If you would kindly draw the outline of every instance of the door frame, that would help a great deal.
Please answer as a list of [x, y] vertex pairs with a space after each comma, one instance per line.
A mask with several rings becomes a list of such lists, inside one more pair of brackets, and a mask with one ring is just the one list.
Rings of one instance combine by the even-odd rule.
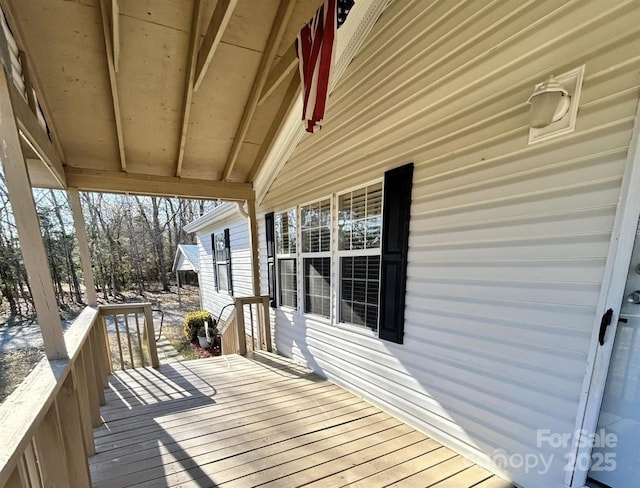
[[[603, 278], [597, 309], [597, 315], [594, 325], [587, 359], [587, 363], [577, 415], [574, 433], [592, 434], [596, 432], [613, 346], [618, 324], [618, 318], [624, 294], [629, 267], [640, 214], [640, 101], [639, 99], [625, 168]], [[591, 445], [580, 446], [580, 435], [573, 435], [572, 446], [569, 454], [573, 456], [573, 470], [568, 465], [565, 480], [565, 485], [572, 488], [585, 487], [588, 473], [579, 461], [591, 457]], [[599, 345], [598, 338], [602, 314], [610, 307], [614, 312], [611, 324], [607, 329], [604, 345]]]

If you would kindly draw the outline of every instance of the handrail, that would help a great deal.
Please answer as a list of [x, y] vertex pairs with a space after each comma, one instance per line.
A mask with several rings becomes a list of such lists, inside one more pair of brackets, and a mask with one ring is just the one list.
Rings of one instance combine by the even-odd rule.
[[44, 479], [51, 485], [89, 487], [90, 481], [87, 457], [95, 452], [93, 440], [93, 426], [100, 424], [99, 407], [100, 403], [104, 404], [104, 387], [107, 383], [106, 349], [98, 325], [98, 308], [86, 307], [65, 334], [69, 358], [58, 360], [42, 359], [22, 383], [0, 406], [0, 423], [3, 427], [0, 433], [0, 486], [8, 485], [20, 487], [41, 486]]
[[[87, 458], [95, 453], [93, 427], [101, 425], [100, 406], [105, 404], [104, 390], [108, 385], [108, 376], [112, 369], [108, 332], [104, 320], [106, 316], [124, 315], [125, 327], [130, 314], [144, 314], [144, 336], [130, 334], [125, 338], [130, 352], [137, 336], [139, 344], [146, 344], [151, 365], [158, 368], [151, 303], [141, 304], [106, 305], [98, 307], [86, 307], [64, 334], [69, 358], [57, 360], [42, 359], [20, 385], [0, 406], [0, 486], [27, 488], [46, 486], [69, 486], [89, 488], [91, 483]], [[116, 319], [114, 325], [118, 331], [119, 324]]]
[[[110, 356], [109, 360], [111, 370], [114, 370], [114, 362], [117, 358], [120, 369], [135, 368], [137, 361], [142, 368], [146, 366], [144, 350], [145, 345], [150, 365], [155, 368], [159, 367], [153, 322], [152, 303], [134, 303], [132, 304], [112, 304], [100, 306], [100, 315], [105, 338]], [[118, 354], [116, 358], [111, 348], [111, 342], [109, 338], [107, 319], [110, 316], [115, 334], [115, 340]], [[142, 334], [140, 327], [141, 317], [143, 323]]]

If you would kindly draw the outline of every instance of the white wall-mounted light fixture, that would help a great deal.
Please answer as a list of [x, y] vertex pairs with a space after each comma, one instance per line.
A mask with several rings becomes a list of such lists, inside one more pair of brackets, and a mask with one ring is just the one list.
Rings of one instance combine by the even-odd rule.
[[529, 143], [537, 142], [571, 132], [575, 129], [576, 119], [585, 65], [557, 76], [551, 76], [546, 80], [536, 85], [533, 93], [528, 100], [531, 106], [530, 111], [530, 122]]

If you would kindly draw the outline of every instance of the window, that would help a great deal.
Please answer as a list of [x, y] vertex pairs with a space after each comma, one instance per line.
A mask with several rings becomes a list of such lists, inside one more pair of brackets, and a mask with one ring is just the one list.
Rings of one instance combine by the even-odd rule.
[[310, 313], [330, 318], [331, 314], [331, 201], [327, 199], [301, 207], [301, 253], [303, 265], [304, 299], [304, 312]]
[[287, 212], [275, 215], [274, 221], [275, 231], [275, 242], [277, 263], [279, 290], [279, 302], [281, 306], [293, 308], [297, 308], [298, 299], [297, 294], [297, 263], [296, 261], [297, 241], [296, 209], [292, 209]]
[[382, 226], [382, 183], [371, 185], [338, 196], [338, 217], [340, 293], [339, 321], [364, 326], [376, 330], [378, 325], [379, 307], [380, 258]]
[[225, 229], [224, 233], [212, 234], [212, 248], [214, 271], [214, 278], [216, 291], [225, 291], [232, 295], [231, 255], [230, 250], [230, 240], [229, 229]]
[[[338, 194], [326, 199], [309, 204], [278, 214], [270, 213], [265, 215], [269, 293], [273, 304], [298, 309], [302, 312], [325, 317], [336, 323], [351, 324], [376, 331], [380, 339], [402, 344], [404, 333], [404, 316], [413, 172], [413, 162], [385, 171], [383, 181]], [[337, 232], [332, 240], [332, 229]], [[334, 288], [331, 281], [335, 275]], [[336, 209], [332, 214], [332, 204]]]

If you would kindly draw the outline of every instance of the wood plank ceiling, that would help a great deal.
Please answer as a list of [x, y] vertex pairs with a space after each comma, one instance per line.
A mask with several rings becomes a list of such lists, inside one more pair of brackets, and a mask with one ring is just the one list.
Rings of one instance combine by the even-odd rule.
[[290, 69], [292, 48], [297, 33], [323, 0], [0, 0], [11, 29], [21, 49], [25, 51], [36, 90], [69, 182], [81, 181], [84, 176], [112, 178], [123, 174], [230, 182], [251, 182], [288, 106], [299, 87], [297, 70]]

